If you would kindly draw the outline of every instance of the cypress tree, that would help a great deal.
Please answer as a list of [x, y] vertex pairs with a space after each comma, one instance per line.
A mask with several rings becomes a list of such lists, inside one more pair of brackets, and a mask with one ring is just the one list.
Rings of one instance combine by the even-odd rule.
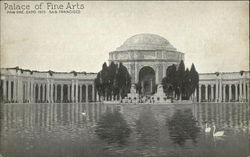
[[185, 82], [183, 90], [183, 97], [186, 99], [188, 99], [190, 95], [191, 91], [190, 92], [191, 85], [190, 72], [188, 68], [186, 68], [184, 82]]
[[176, 89], [176, 67], [173, 63], [173, 65], [168, 67], [166, 71], [166, 77], [163, 78], [162, 83], [164, 90], [164, 92], [168, 94], [168, 95], [172, 94], [173, 96], [173, 93]]
[[168, 95], [173, 94], [171, 95], [175, 96], [175, 93], [179, 98], [180, 99], [184, 98], [185, 99], [189, 99], [189, 98], [198, 86], [199, 80], [199, 75], [195, 68], [195, 67], [193, 63], [190, 70], [187, 68], [185, 71], [185, 65], [183, 61], [181, 61], [179, 65], [177, 71], [175, 65], [169, 66], [166, 71], [166, 76], [162, 79], [163, 89], [164, 87], [164, 92], [168, 94]]
[[191, 66], [190, 73], [190, 78], [191, 82], [190, 80], [191, 84], [190, 87], [191, 94], [195, 92], [195, 88], [196, 90], [198, 88], [199, 80], [199, 76], [198, 72], [197, 72], [195, 67], [193, 63]]
[[183, 61], [182, 59], [178, 67], [176, 80], [177, 82], [177, 86], [178, 96], [181, 101], [182, 99], [182, 95], [184, 90], [185, 82], [185, 66]]
[[101, 75], [102, 81], [102, 88], [104, 91], [104, 96], [106, 100], [107, 98], [108, 84], [109, 80], [108, 82], [108, 67], [106, 63], [107, 62], [105, 62], [102, 67]]

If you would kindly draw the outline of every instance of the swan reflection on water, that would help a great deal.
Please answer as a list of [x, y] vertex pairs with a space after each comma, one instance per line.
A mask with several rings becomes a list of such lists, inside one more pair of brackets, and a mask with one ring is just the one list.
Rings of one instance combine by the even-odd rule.
[[210, 133], [211, 131], [211, 127], [208, 127], [208, 124], [206, 123], [205, 133]]

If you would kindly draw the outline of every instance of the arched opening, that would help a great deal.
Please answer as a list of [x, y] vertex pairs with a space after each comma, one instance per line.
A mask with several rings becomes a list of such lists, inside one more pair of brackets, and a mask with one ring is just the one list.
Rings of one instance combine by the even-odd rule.
[[212, 99], [212, 93], [211, 89], [212, 91], [211, 85], [208, 85], [207, 89], [208, 87], [208, 94], [207, 92], [208, 96], [208, 101], [211, 101]]
[[0, 87], [0, 94], [1, 92], [0, 97], [0, 102], [2, 102], [4, 98], [3, 91], [3, 85], [4, 81], [2, 79], [1, 82], [1, 86], [0, 84], [1, 89]]
[[84, 85], [80, 88], [82, 88], [82, 102], [86, 102], [86, 86]]
[[201, 101], [206, 101], [205, 95], [205, 91], [206, 89], [205, 85], [201, 85], [201, 93], [200, 91], [201, 97]]
[[38, 84], [36, 84], [35, 87], [35, 102], [38, 102], [38, 99], [39, 95], [38, 97], [39, 89]]
[[69, 101], [68, 98], [68, 93], [69, 95], [68, 91], [68, 87], [65, 83], [63, 86], [63, 102], [68, 102]]
[[81, 102], [81, 90], [80, 92], [81, 85], [78, 85], [77, 89], [78, 87], [78, 100], [77, 98], [78, 102]]
[[225, 88], [225, 102], [229, 102], [229, 85], [226, 85]]
[[147, 66], [145, 67], [144, 67], [140, 70], [139, 75], [139, 81], [141, 88], [141, 93], [144, 95], [152, 95], [155, 91], [154, 86], [155, 88], [155, 72], [152, 67]]
[[12, 103], [14, 99], [14, 83], [15, 82], [11, 81], [11, 99]]
[[40, 85], [40, 102], [44, 101], [43, 100], [43, 85]]
[[247, 83], [245, 89], [247, 90], [245, 91], [246, 95], [246, 102], [248, 102], [249, 96], [249, 91]]
[[93, 101], [92, 98], [92, 88], [93, 90], [92, 85], [89, 85], [88, 88], [88, 101]]
[[212, 88], [211, 92], [212, 90], [212, 95], [211, 93], [212, 97], [212, 101], [214, 102], [216, 98], [216, 85], [213, 85], [211, 86]]
[[237, 88], [237, 94], [238, 92], [237, 101], [241, 100], [240, 99], [240, 85], [238, 83]]
[[235, 96], [236, 89], [235, 85], [232, 85], [231, 87], [232, 93], [231, 91], [232, 95], [230, 102], [231, 100], [235, 101], [236, 99], [236, 94]]
[[61, 85], [57, 85], [56, 92], [57, 92], [56, 95], [56, 99], [57, 97], [56, 102], [59, 102], [61, 99]]
[[47, 85], [45, 83], [44, 88], [45, 91], [44, 92], [44, 101], [47, 102]]

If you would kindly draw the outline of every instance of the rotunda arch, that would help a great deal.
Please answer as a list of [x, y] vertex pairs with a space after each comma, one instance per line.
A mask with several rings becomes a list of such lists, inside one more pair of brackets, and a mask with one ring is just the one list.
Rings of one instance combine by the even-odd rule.
[[155, 71], [152, 67], [148, 66], [145, 66], [141, 68], [139, 72], [139, 83], [141, 87], [141, 94], [146, 95], [151, 95], [153, 94], [155, 89], [154, 90], [156, 77]]

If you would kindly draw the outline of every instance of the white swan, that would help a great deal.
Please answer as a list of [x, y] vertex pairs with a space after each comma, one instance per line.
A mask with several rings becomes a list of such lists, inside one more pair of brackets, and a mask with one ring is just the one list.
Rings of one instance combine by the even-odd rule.
[[224, 136], [224, 131], [221, 131], [215, 132], [216, 128], [215, 124], [213, 127], [214, 127], [213, 134], [214, 137], [220, 137]]
[[205, 131], [206, 133], [210, 133], [211, 129], [211, 127], [207, 127], [207, 122], [206, 125]]
[[86, 116], [86, 113], [84, 112], [81, 113], [83, 114], [81, 115]]

